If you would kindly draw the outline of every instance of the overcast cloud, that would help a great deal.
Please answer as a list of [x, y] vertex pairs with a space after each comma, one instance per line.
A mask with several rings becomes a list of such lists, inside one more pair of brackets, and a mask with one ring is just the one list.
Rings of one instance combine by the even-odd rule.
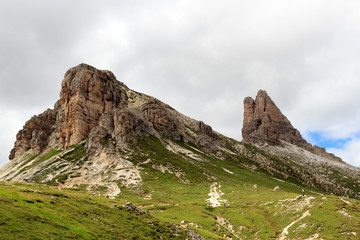
[[208, 0], [148, 1], [38, 1], [0, 0], [0, 147], [0, 165], [6, 163], [17, 132], [31, 116], [52, 107], [58, 98], [62, 78], [67, 69], [84, 62], [98, 68], [111, 70], [118, 79], [133, 89], [156, 97], [188, 116], [205, 122], [223, 134], [241, 140], [241, 134], [244, 96], [254, 97], [259, 89], [264, 89], [303, 136], [312, 143], [326, 147], [353, 165], [360, 166], [360, 1], [300, 0], [215, 1]]

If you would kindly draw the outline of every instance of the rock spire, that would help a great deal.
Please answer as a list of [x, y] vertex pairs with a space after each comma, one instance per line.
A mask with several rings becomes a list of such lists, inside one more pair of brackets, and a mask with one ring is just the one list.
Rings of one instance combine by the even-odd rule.
[[298, 130], [294, 128], [288, 119], [283, 114], [264, 90], [259, 90], [255, 100], [250, 97], [244, 98], [244, 119], [242, 132], [243, 140], [248, 142], [265, 141], [271, 144], [280, 144], [280, 139], [299, 146], [305, 146], [307, 143], [302, 137]]
[[331, 153], [327, 153], [324, 148], [319, 147], [315, 145], [314, 146], [309, 143], [303, 138], [298, 130], [292, 126], [291, 122], [286, 118], [268, 95], [266, 91], [262, 90], [259, 90], [255, 100], [250, 97], [246, 97], [244, 100], [244, 116], [242, 132], [243, 141], [250, 143], [267, 143], [273, 145], [279, 145], [283, 141], [296, 145], [316, 154], [337, 161], [343, 161]]

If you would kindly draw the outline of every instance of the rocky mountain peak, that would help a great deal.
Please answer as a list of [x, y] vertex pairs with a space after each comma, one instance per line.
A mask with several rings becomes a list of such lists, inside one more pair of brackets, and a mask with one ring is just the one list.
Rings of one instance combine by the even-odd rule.
[[63, 147], [67, 147], [83, 140], [87, 137], [91, 129], [97, 125], [101, 115], [110, 112], [117, 107], [122, 108], [126, 106], [127, 100], [127, 95], [121, 88], [121, 84], [110, 71], [99, 70], [91, 66], [85, 64], [81, 64], [72, 68], [67, 71], [62, 82], [62, 86], [60, 94], [59, 107], [59, 112], [57, 118], [58, 125], [57, 130], [57, 137]]
[[56, 103], [53, 109], [49, 109], [43, 113], [33, 117], [25, 123], [24, 128], [18, 132], [15, 144], [8, 159], [12, 159], [31, 149], [36, 155], [49, 145], [65, 148], [86, 139], [93, 128], [97, 126], [101, 115], [112, 111], [113, 109], [125, 107], [128, 99], [124, 89], [128, 88], [122, 83], [117, 81], [113, 73], [105, 70], [99, 70], [87, 64], [81, 64], [68, 70], [65, 74], [61, 86], [60, 98]]
[[337, 161], [343, 161], [332, 154], [326, 152], [324, 148], [321, 148], [315, 145], [313, 146], [304, 139], [302, 137], [300, 133], [282, 113], [269, 96], [265, 90], [259, 90], [255, 100], [250, 97], [246, 97], [244, 100], [244, 116], [242, 133], [243, 141], [251, 143], [267, 143], [271, 145], [279, 145], [282, 140], [292, 144], [296, 145], [316, 154]]
[[[105, 70], [99, 70], [87, 64], [81, 64], [68, 70], [65, 74], [61, 84], [60, 98], [56, 103], [53, 109], [49, 109], [43, 113], [32, 117], [18, 133], [16, 141], [9, 157], [13, 159], [30, 150], [35, 154], [39, 154], [48, 147], [65, 149], [86, 139], [86, 150], [95, 151], [101, 149], [105, 141], [110, 142], [118, 147], [130, 142], [134, 143], [141, 137], [148, 136], [165, 137], [169, 139], [186, 141], [191, 134], [185, 126], [185, 118], [171, 107], [152, 97], [132, 91], [122, 83], [118, 81], [112, 72]], [[196, 129], [199, 124], [199, 135], [194, 139], [196, 144], [207, 147], [210, 151], [217, 139], [217, 134], [212, 131], [211, 127], [201, 122], [186, 118], [189, 129]]]
[[288, 119], [283, 114], [264, 90], [259, 90], [255, 100], [250, 97], [245, 98], [244, 103], [244, 122], [242, 132], [243, 140], [248, 142], [259, 141], [265, 141], [271, 144], [279, 144], [280, 139], [299, 146], [303, 146], [306, 142], [301, 136], [298, 130], [294, 128]]

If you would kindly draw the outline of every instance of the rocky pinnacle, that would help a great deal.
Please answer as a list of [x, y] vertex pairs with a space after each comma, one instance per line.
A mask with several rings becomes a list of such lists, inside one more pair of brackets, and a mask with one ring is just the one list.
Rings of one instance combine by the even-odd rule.
[[283, 141], [296, 145], [316, 154], [337, 161], [342, 161], [341, 159], [325, 151], [325, 149], [309, 143], [303, 138], [298, 130], [292, 126], [291, 122], [283, 114], [264, 90], [259, 90], [255, 100], [250, 97], [246, 97], [244, 100], [244, 116], [242, 132], [243, 141], [250, 143], [265, 143], [273, 145], [279, 145]]
[[244, 120], [242, 132], [243, 140], [248, 142], [257, 141], [265, 141], [271, 144], [280, 144], [280, 139], [299, 146], [305, 146], [307, 143], [302, 137], [298, 130], [294, 128], [290, 122], [281, 112], [265, 91], [259, 89], [255, 101], [250, 97], [245, 98], [244, 103]]

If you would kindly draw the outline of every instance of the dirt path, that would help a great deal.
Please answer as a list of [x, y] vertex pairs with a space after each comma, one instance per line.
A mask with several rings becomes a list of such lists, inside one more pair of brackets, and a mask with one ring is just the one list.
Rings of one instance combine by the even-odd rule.
[[226, 219], [222, 217], [218, 216], [217, 217], [217, 222], [223, 227], [233, 234], [237, 239], [241, 239], [237, 233], [238, 232], [235, 232], [233, 225]]
[[[289, 228], [299, 221], [305, 218], [306, 217], [311, 215], [310, 212], [310, 210], [306, 210], [299, 219], [296, 220], [292, 222], [284, 228], [278, 240], [283, 240], [287, 239], [288, 231]], [[310, 207], [311, 205], [310, 201], [313, 199], [315, 199], [315, 197], [308, 197], [304, 199], [306, 205]], [[305, 207], [303, 206], [302, 205], [299, 209], [299, 210], [303, 208]]]
[[304, 218], [310, 215], [310, 211], [308, 210], [304, 212], [302, 216], [298, 219], [294, 221], [284, 228], [279, 238], [279, 240], [285, 240], [287, 235], [288, 235], [288, 229], [293, 225]]

